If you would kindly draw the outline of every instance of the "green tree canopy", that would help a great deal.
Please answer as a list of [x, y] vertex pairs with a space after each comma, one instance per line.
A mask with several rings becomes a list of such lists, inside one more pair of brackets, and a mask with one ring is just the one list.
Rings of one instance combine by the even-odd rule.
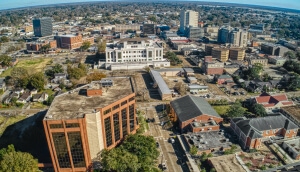
[[191, 155], [196, 155], [198, 152], [198, 148], [195, 146], [193, 144], [190, 148], [190, 151], [189, 151]]
[[229, 117], [239, 117], [244, 116], [244, 114], [246, 111], [246, 109], [242, 107], [241, 103], [237, 102], [236, 101], [233, 105], [232, 104], [228, 110], [227, 109], [226, 115]]
[[87, 81], [88, 82], [101, 80], [101, 79], [106, 77], [107, 76], [103, 73], [99, 72], [93, 72], [95, 73], [90, 73], [87, 77], [86, 79]]
[[248, 69], [249, 70], [244, 71], [244, 78], [247, 79], [251, 79], [260, 78], [260, 75], [263, 70], [263, 68], [262, 64], [258, 63], [255, 63], [253, 66]]
[[83, 50], [87, 50], [91, 45], [91, 43], [87, 41], [86, 41], [84, 42], [83, 42], [81, 47], [79, 47]]
[[156, 16], [152, 15], [150, 15], [149, 17], [148, 15], [148, 20], [155, 22], [157, 22]]
[[9, 145], [8, 148], [4, 148], [0, 150], [0, 172], [37, 172], [38, 170], [38, 162], [32, 155], [28, 153], [20, 152], [15, 151], [14, 147], [13, 145]]
[[106, 48], [106, 40], [102, 40], [98, 45], [98, 52], [101, 53], [105, 52]]
[[101, 162], [105, 171], [109, 171], [126, 172], [137, 172], [139, 168], [138, 159], [138, 157], [121, 148], [114, 148], [116, 149], [108, 150], [104, 150], [101, 154]]
[[284, 53], [284, 57], [291, 59], [296, 59], [296, 55], [295, 52], [291, 51], [287, 51], [289, 52]]
[[46, 85], [44, 74], [41, 72], [37, 73], [36, 73], [32, 75], [31, 75], [29, 83], [31, 87], [35, 88], [39, 90], [43, 90], [44, 88], [45, 83]]
[[259, 116], [262, 117], [266, 116], [267, 113], [266, 112], [265, 107], [264, 109], [263, 105], [257, 103], [255, 104], [254, 104], [252, 108], [254, 113]]
[[63, 66], [59, 64], [55, 64], [52, 68], [53, 69], [49, 69], [45, 71], [45, 74], [50, 77], [53, 78], [54, 78], [54, 74], [61, 73], [64, 71], [63, 68]]
[[68, 65], [67, 70], [67, 72], [70, 78], [73, 79], [79, 79], [84, 76], [85, 76], [86, 73], [87, 72], [82, 69], [84, 67], [80, 68], [73, 67], [70, 65]]
[[0, 59], [1, 65], [6, 66], [10, 66], [11, 64], [12, 58], [6, 55], [0, 55]]
[[168, 51], [165, 56], [166, 56], [167, 59], [169, 59], [172, 65], [177, 65], [182, 63], [182, 59], [181, 61], [174, 52], [170, 51]]

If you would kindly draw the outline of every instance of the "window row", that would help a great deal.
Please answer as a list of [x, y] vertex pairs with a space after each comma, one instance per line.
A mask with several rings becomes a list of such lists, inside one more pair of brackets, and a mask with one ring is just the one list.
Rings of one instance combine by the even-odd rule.
[[66, 122], [59, 124], [50, 124], [50, 128], [52, 129], [59, 128], [64, 128], [64, 124], [66, 128], [79, 128], [80, 127], [79, 123], [64, 123]]

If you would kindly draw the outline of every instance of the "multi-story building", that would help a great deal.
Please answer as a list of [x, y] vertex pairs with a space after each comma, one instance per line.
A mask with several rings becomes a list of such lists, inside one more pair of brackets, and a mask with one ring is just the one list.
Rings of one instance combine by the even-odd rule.
[[219, 45], [215, 44], [206, 44], [205, 46], [205, 50], [206, 56], [211, 56], [212, 54], [212, 52], [213, 48], [220, 47]]
[[286, 138], [291, 138], [296, 137], [299, 127], [293, 122], [281, 114], [276, 115], [264, 117], [246, 119], [245, 117], [235, 118], [231, 119], [231, 123], [230, 126], [234, 132], [237, 136], [240, 144], [243, 149], [248, 149], [259, 148], [262, 146], [264, 141], [270, 140], [271, 137]]
[[90, 42], [92, 45], [94, 42], [94, 37], [87, 37], [83, 38], [81, 34], [77, 34], [75, 35], [63, 35], [55, 36], [55, 38], [57, 42], [57, 46], [60, 48], [69, 49], [73, 49], [80, 48], [82, 46], [83, 42]]
[[198, 19], [199, 15], [198, 12], [190, 10], [184, 11], [183, 9], [180, 13], [180, 31], [181, 33], [185, 33], [186, 26], [187, 27], [191, 26], [194, 27], [198, 27]]
[[37, 37], [41, 37], [48, 36], [52, 35], [52, 19], [47, 17], [43, 17], [45, 18], [39, 18], [33, 19], [33, 25], [34, 35]]
[[223, 27], [219, 29], [218, 32], [218, 43], [224, 44], [229, 43], [229, 36], [230, 28], [224, 27]]
[[140, 31], [141, 29], [141, 25], [137, 24], [126, 25], [118, 24], [116, 25], [115, 26], [115, 31], [118, 32], [126, 32], [128, 30], [136, 31]]
[[26, 33], [34, 31], [33, 30], [33, 26], [29, 25], [31, 26], [25, 26], [24, 28], [24, 32]]
[[240, 31], [239, 29], [234, 29], [236, 30], [231, 31], [229, 35], [229, 41], [227, 42], [231, 43], [232, 46], [239, 47], [245, 47], [247, 46], [247, 42], [248, 32], [244, 31]]
[[279, 56], [284, 56], [285, 53], [289, 51], [289, 49], [285, 47], [279, 45], [268, 43], [262, 43], [261, 46], [261, 52], [262, 50], [265, 54]]
[[49, 44], [50, 48], [57, 48], [57, 44], [56, 40], [47, 40], [47, 41], [31, 42], [26, 43], [26, 48], [28, 52], [39, 52], [41, 48], [45, 45]]
[[163, 47], [159, 44], [150, 39], [146, 38], [125, 38], [125, 39], [118, 40], [120, 41], [114, 43], [112, 47], [106, 47], [106, 63], [112, 63], [129, 62], [133, 62], [154, 61], [162, 61], [163, 59]]
[[229, 54], [229, 50], [226, 48], [213, 48], [212, 51], [212, 57], [217, 59], [221, 61], [222, 62], [226, 62], [228, 60]]
[[93, 163], [97, 163], [99, 154], [104, 149], [111, 149], [117, 145], [129, 134], [135, 133], [139, 127], [136, 114], [135, 94], [133, 88], [131, 78], [125, 77], [123, 78], [107, 78], [100, 81], [94, 81], [87, 85], [75, 89], [63, 94], [56, 96], [51, 105], [43, 121], [44, 128], [53, 165], [54, 171], [57, 172], [71, 171], [76, 172], [88, 171], [93, 165]]
[[243, 61], [245, 57], [245, 50], [241, 48], [230, 48], [229, 51], [229, 58], [230, 60], [234, 60]]
[[204, 37], [204, 30], [203, 28], [195, 27], [189, 26], [191, 27], [187, 27], [186, 30], [186, 32], [185, 33], [188, 38], [192, 40], [198, 40], [203, 37]]
[[224, 63], [220, 62], [205, 62], [202, 66], [203, 72], [204, 70], [206, 74], [209, 75], [213, 75], [217, 74], [220, 75], [224, 73]]
[[143, 33], [146, 34], [155, 34], [156, 33], [155, 30], [155, 25], [153, 24], [143, 24]]
[[264, 32], [265, 28], [264, 29], [264, 24], [250, 24], [250, 27], [248, 31], [252, 33], [260, 34]]

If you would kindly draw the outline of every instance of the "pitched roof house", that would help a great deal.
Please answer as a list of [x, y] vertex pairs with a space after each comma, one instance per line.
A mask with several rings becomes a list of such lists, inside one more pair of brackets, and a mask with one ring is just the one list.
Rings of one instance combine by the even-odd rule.
[[261, 95], [254, 98], [254, 103], [262, 104], [265, 108], [268, 113], [268, 111], [271, 112], [273, 110], [280, 109], [281, 107], [290, 106], [294, 105], [293, 101], [289, 101], [286, 95], [287, 94], [283, 94], [271, 95], [267, 93], [262, 93]]
[[36, 102], [42, 102], [47, 100], [48, 98], [48, 94], [44, 92], [40, 94], [34, 94], [33, 96], [33, 100], [31, 101]]
[[219, 126], [218, 124], [224, 120], [220, 116], [211, 106], [204, 98], [188, 95], [182, 97], [175, 100], [171, 101], [170, 106], [171, 106], [170, 111], [172, 117], [174, 117], [174, 121], [178, 121], [179, 122], [179, 126], [182, 132], [188, 131], [197, 132], [202, 131], [206, 131], [219, 130]]
[[270, 137], [279, 138], [291, 138], [296, 136], [299, 128], [295, 123], [291, 121], [281, 114], [277, 114], [270, 116], [257, 118], [247, 119], [245, 117], [241, 118], [235, 118], [231, 119], [231, 124], [230, 126], [238, 137], [239, 142], [242, 148], [247, 149], [258, 148], [262, 146], [262, 142], [270, 139]]

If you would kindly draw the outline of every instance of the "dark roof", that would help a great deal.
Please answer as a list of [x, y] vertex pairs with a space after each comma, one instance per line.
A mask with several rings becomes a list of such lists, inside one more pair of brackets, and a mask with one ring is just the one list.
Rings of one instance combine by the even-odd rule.
[[233, 122], [236, 123], [236, 124], [245, 135], [250, 137], [251, 138], [257, 138], [261, 137], [261, 132], [263, 131], [275, 129], [280, 129], [284, 128], [289, 130], [294, 129], [298, 129], [298, 126], [281, 114], [275, 114], [275, 115], [264, 117], [250, 119], [236, 118], [232, 119]]
[[174, 109], [180, 121], [183, 122], [201, 115], [205, 114], [216, 117], [221, 118], [220, 116], [211, 106], [204, 98], [188, 95], [183, 97], [182, 97], [175, 100], [171, 101], [171, 105]]
[[232, 79], [232, 77], [228, 75], [220, 75], [218, 79]]

